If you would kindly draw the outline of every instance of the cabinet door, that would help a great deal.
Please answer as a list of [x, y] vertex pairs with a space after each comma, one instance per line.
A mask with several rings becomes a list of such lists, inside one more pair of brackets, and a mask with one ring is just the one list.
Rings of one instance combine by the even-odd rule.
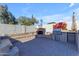
[[59, 41], [60, 39], [60, 35], [56, 35], [55, 38], [55, 40]]
[[67, 41], [71, 43], [75, 43], [76, 41], [76, 33], [69, 33], [67, 34], [68, 38], [67, 36]]

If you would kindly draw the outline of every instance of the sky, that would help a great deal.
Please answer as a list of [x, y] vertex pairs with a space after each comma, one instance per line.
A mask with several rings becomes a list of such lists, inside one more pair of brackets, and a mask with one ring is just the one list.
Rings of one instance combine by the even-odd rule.
[[72, 13], [75, 12], [76, 14], [77, 21], [79, 21], [78, 19], [79, 19], [78, 15], [79, 17], [79, 4], [77, 3], [6, 3], [10, 12], [12, 12], [12, 13], [17, 19], [20, 15], [21, 16], [31, 17], [33, 14], [35, 18], [36, 17], [39, 21], [40, 20], [42, 19], [44, 24], [51, 22], [62, 22], [60, 21], [66, 22], [70, 24], [72, 20]]

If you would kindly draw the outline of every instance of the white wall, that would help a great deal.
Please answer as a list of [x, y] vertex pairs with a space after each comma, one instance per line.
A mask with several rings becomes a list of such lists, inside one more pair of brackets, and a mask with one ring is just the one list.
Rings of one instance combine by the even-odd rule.
[[0, 24], [0, 35], [11, 34], [18, 33], [16, 34], [25, 33], [25, 29], [26, 27], [26, 32], [35, 32], [36, 31], [36, 27], [34, 26], [30, 26], [18, 25], [14, 25], [4, 24]]
[[43, 28], [47, 29], [46, 30], [46, 32], [51, 32], [52, 34], [53, 30], [53, 24], [46, 24], [48, 25], [43, 25]]

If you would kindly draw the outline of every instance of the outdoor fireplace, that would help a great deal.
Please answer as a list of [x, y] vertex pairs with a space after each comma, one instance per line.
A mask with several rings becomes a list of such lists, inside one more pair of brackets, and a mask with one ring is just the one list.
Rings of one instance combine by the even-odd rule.
[[37, 37], [43, 37], [45, 34], [45, 29], [43, 28], [38, 28], [37, 33]]
[[37, 35], [44, 35], [45, 33], [45, 29], [43, 28], [39, 28], [37, 31]]

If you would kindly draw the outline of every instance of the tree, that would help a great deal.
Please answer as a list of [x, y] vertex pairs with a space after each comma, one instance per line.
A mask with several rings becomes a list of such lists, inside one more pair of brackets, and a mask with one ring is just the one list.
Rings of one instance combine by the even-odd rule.
[[13, 13], [8, 12], [8, 16], [9, 22], [8, 24], [17, 24], [18, 22], [17, 23], [16, 18], [11, 14]]
[[34, 25], [35, 23], [39, 23], [38, 22], [34, 16], [32, 15], [31, 23]]
[[17, 19], [19, 24], [28, 26], [33, 25], [36, 23], [38, 23], [38, 21], [36, 20], [37, 19], [32, 16], [32, 18], [30, 18], [25, 16], [21, 16]]
[[8, 24], [14, 24], [18, 23], [14, 20], [16, 19], [12, 14], [12, 13], [8, 11], [8, 9], [7, 5], [3, 6], [4, 5], [0, 5], [0, 19], [1, 23]]
[[55, 24], [57, 22], [50, 22], [47, 24]]
[[30, 20], [30, 18], [23, 16], [21, 16], [17, 19], [19, 24], [24, 25], [30, 26], [31, 25]]
[[67, 24], [63, 22], [60, 22], [56, 24], [53, 26], [53, 29], [58, 29], [67, 30]]

